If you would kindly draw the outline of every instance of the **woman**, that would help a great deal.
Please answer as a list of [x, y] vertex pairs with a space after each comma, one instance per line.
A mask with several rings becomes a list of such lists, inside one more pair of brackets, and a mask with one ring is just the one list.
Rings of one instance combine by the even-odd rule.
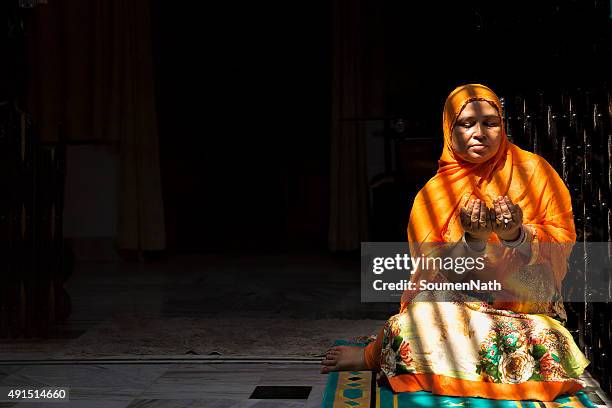
[[[336, 346], [329, 350], [322, 364], [322, 373], [341, 370], [377, 370], [395, 392], [424, 390], [443, 395], [472, 396], [496, 399], [552, 401], [559, 395], [573, 393], [585, 386], [578, 378], [589, 363], [562, 324], [566, 317], [560, 295], [561, 283], [566, 272], [568, 256], [576, 236], [569, 192], [556, 172], [543, 158], [518, 148], [507, 140], [498, 97], [487, 86], [471, 84], [455, 88], [446, 100], [443, 117], [444, 146], [437, 173], [416, 196], [408, 227], [408, 238], [412, 256], [434, 253], [441, 243], [450, 243], [460, 254], [489, 254], [483, 276], [494, 276], [502, 282], [507, 293], [501, 300], [485, 302], [463, 295], [453, 301], [434, 302], [429, 292], [404, 291], [399, 314], [391, 317], [381, 329], [376, 339], [366, 347]], [[444, 281], [450, 278], [436, 272], [417, 270], [410, 280]]]

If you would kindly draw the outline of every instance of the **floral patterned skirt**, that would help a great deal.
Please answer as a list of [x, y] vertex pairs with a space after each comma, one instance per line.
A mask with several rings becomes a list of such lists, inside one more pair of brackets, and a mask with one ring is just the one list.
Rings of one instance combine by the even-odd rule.
[[384, 325], [380, 363], [382, 376], [395, 392], [427, 390], [435, 394], [481, 397], [499, 399], [552, 401], [559, 395], [575, 393], [586, 385], [579, 378], [589, 362], [578, 348], [567, 329], [557, 320], [543, 314], [525, 314], [492, 308], [486, 302], [412, 302], [402, 313], [392, 316]]

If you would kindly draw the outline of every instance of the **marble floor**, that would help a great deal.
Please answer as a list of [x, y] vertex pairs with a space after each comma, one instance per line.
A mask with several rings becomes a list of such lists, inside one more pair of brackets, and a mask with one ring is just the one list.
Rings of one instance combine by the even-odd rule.
[[[49, 339], [24, 339], [0, 340], [0, 387], [18, 387], [68, 386], [70, 401], [61, 403], [27, 402], [0, 402], [0, 407], [99, 407], [112, 408], [135, 407], [318, 407], [321, 403], [326, 376], [319, 373], [318, 359], [289, 359], [285, 361], [246, 360], [239, 357], [221, 360], [202, 356], [168, 356], [163, 360], [144, 355], [126, 359], [89, 359], [71, 360], [53, 359], [53, 355], [71, 341], [117, 313], [133, 312], [164, 317], [188, 316], [224, 319], [232, 317], [306, 319], [311, 320], [335, 318], [350, 319], [385, 319], [397, 311], [397, 304], [365, 303], [360, 302], [359, 260], [357, 256], [332, 256], [324, 254], [284, 254], [280, 255], [242, 255], [238, 256], [200, 255], [171, 256], [154, 262], [136, 263], [92, 262], [78, 263], [66, 287], [71, 296], [73, 309], [69, 321], [57, 326]], [[310, 387], [306, 397], [290, 399], [259, 399], [249, 398], [257, 386], [291, 386]], [[590, 390], [605, 398], [592, 380], [588, 378]]]
[[[67, 388], [69, 397], [67, 402], [0, 402], [0, 407], [30, 407], [129, 408], [139, 407], [160, 408], [208, 407], [212, 408], [265, 407], [320, 407], [327, 376], [319, 374], [317, 362], [301, 362], [292, 364], [264, 363], [236, 363], [218, 364], [199, 362], [165, 364], [141, 362], [136, 363], [98, 364], [84, 361], [79, 363], [16, 365], [0, 364], [0, 387], [37, 388], [54, 386]], [[250, 398], [256, 387], [307, 387], [306, 395], [290, 399], [264, 399]], [[598, 407], [612, 407], [611, 403], [601, 391], [595, 381], [587, 374], [583, 378], [589, 385], [585, 391]]]
[[[0, 386], [23, 387], [64, 386], [69, 388], [69, 402], [47, 403], [50, 407], [76, 407], [91, 408], [98, 407], [121, 408], [127, 407], [168, 408], [191, 407], [318, 407], [321, 403], [326, 376], [319, 374], [317, 363], [307, 364], [272, 364], [268, 363], [250, 364], [217, 364], [197, 363], [175, 364], [79, 364], [12, 366], [0, 366], [0, 371], [4, 376], [0, 382]], [[257, 386], [302, 386], [311, 387], [306, 399], [249, 399]], [[0, 407], [42, 407], [48, 405], [38, 402], [27, 402], [14, 403], [4, 402]]]
[[[179, 255], [143, 263], [129, 262], [79, 262], [65, 286], [72, 299], [72, 312], [69, 321], [56, 327], [50, 339], [0, 339], [0, 386], [70, 386], [70, 401], [66, 403], [52, 403], [51, 407], [252, 407], [315, 407], [320, 405], [326, 376], [319, 373], [319, 358], [299, 359], [269, 363], [238, 360], [221, 363], [198, 356], [170, 356], [165, 362], [147, 361], [147, 356], [135, 356], [135, 360], [96, 361], [92, 360], [62, 361], [54, 357], [67, 343], [117, 314], [130, 313], [164, 317], [246, 318], [337, 319], [384, 319], [396, 312], [397, 304], [365, 304], [360, 301], [359, 259], [357, 255], [293, 254], [260, 255]], [[274, 400], [249, 398], [257, 386], [311, 386], [307, 398]], [[0, 407], [19, 406], [43, 407], [46, 403], [0, 402]]]

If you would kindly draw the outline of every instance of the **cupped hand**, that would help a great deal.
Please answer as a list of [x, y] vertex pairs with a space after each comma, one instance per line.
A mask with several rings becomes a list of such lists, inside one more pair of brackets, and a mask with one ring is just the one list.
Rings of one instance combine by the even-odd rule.
[[493, 202], [493, 208], [488, 211], [490, 211], [493, 230], [498, 236], [501, 239], [507, 241], [514, 241], [518, 239], [520, 235], [520, 229], [523, 223], [523, 215], [522, 210], [518, 204], [514, 204], [510, 198], [506, 196], [500, 196], [495, 200]]
[[461, 208], [460, 215], [461, 224], [465, 232], [474, 240], [487, 241], [493, 230], [492, 221], [490, 214], [490, 210], [487, 207], [485, 202], [478, 199], [471, 199], [465, 207]]

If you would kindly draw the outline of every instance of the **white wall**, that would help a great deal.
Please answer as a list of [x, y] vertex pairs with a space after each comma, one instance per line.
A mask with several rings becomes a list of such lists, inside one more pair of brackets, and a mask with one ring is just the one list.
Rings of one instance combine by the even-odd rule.
[[67, 145], [64, 215], [64, 237], [72, 240], [76, 259], [116, 259], [113, 247], [117, 236], [118, 214], [119, 168], [119, 155], [114, 147], [101, 145]]

